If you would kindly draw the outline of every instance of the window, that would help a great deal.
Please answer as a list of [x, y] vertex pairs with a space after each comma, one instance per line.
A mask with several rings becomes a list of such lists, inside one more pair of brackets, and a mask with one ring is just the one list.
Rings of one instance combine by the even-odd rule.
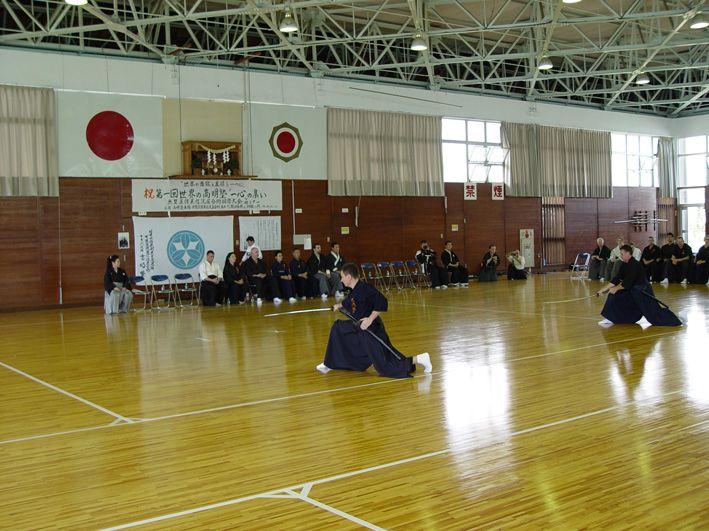
[[694, 136], [678, 140], [678, 201], [680, 217], [680, 232], [695, 253], [702, 244], [706, 229], [706, 193], [705, 188], [709, 183], [709, 136]]
[[612, 186], [645, 187], [659, 187], [657, 174], [656, 155], [658, 138], [644, 135], [613, 133], [611, 137], [612, 143]]
[[707, 179], [709, 163], [709, 136], [697, 136], [680, 139], [678, 143], [678, 179], [680, 187], [705, 186], [709, 184]]
[[442, 123], [442, 133], [443, 143], [442, 147], [444, 182], [488, 182], [499, 183], [503, 182], [503, 166], [506, 156], [506, 150], [502, 148], [500, 132], [501, 123], [483, 121], [448, 118], [443, 118]]

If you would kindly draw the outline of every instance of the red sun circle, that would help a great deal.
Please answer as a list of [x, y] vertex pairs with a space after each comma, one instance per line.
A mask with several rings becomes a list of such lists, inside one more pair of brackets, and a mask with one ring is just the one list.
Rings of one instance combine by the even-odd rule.
[[288, 154], [294, 151], [296, 147], [296, 139], [292, 132], [285, 130], [287, 131], [282, 131], [277, 135], [276, 142], [278, 148], [283, 154]]
[[92, 152], [101, 159], [112, 161], [121, 159], [129, 153], [134, 143], [134, 131], [130, 122], [122, 115], [114, 111], [102, 111], [93, 116], [86, 127], [86, 141]]

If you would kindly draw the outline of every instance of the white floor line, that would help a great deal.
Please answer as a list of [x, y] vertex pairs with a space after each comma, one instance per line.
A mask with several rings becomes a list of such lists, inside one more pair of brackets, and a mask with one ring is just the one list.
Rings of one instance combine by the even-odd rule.
[[[330, 393], [393, 383], [408, 380], [402, 379], [388, 379], [369, 383], [311, 392], [241, 403], [227, 405], [152, 418], [130, 418], [131, 423], [138, 424], [191, 416], [251, 406], [284, 401]], [[499, 362], [484, 364], [490, 366], [539, 358], [618, 343], [624, 343], [673, 334], [679, 332], [676, 330], [633, 338], [624, 339], [603, 343], [582, 346], [530, 356], [515, 358]], [[120, 422], [114, 424], [75, 429], [0, 441], [0, 445], [23, 442], [28, 441], [108, 428], [126, 424], [126, 422]], [[442, 374], [444, 371], [436, 371], [431, 373], [414, 375], [414, 378], [425, 378]]]
[[560, 420], [531, 427], [513, 432], [501, 439], [482, 444], [470, 443], [453, 446], [440, 450], [345, 473], [302, 483], [257, 494], [225, 501], [128, 523], [113, 527], [107, 528], [103, 531], [110, 531], [131, 528], [202, 512], [217, 508], [235, 505], [247, 501], [286, 492], [303, 499], [295, 493], [300, 489], [310, 488], [314, 486], [397, 466], [447, 454], [454, 451], [458, 452], [485, 448], [506, 442], [510, 438], [570, 423], [625, 408], [631, 405], [657, 400], [684, 392], [683, 390], [677, 390], [638, 400], [634, 400]]
[[385, 531], [384, 529], [336, 508], [318, 501], [307, 496], [301, 495], [289, 490], [284, 491], [299, 499], [314, 506], [334, 514], [349, 521], [374, 531]]
[[50, 438], [58, 436], [68, 435], [78, 433], [100, 430], [127, 424], [123, 422], [116, 424], [114, 420], [112, 423], [82, 428], [78, 428], [62, 431], [44, 434], [40, 434], [31, 436], [27, 436], [19, 438], [0, 441], [0, 445], [6, 445], [15, 443], [24, 442], [40, 439]]
[[[491, 313], [503, 313], [519, 315], [532, 315], [537, 316], [550, 317], [551, 314], [546, 313], [506, 310], [492, 309], [484, 307], [477, 307], [465, 306], [465, 310], [478, 310]], [[389, 301], [389, 304], [398, 304], [412, 306], [441, 308], [450, 310], [455, 309], [458, 311], [459, 307], [430, 304], [421, 304], [397, 301]], [[579, 319], [597, 321], [598, 317], [589, 317], [558, 314], [554, 314], [554, 317], [574, 319]]]
[[121, 415], [81, 397], [51, 384], [45, 381], [35, 377], [8, 364], [0, 362], [0, 366], [5, 368], [48, 388], [64, 395], [80, 402], [88, 406], [98, 410], [126, 423], [132, 423], [133, 421]]

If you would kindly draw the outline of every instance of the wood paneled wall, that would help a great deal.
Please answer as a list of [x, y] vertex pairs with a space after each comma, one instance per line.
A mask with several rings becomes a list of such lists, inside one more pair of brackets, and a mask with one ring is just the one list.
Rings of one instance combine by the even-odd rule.
[[[488, 244], [495, 243], [501, 255], [519, 247], [519, 229], [535, 229], [535, 266], [540, 267], [541, 241], [541, 200], [537, 198], [507, 198], [503, 201], [492, 201], [490, 185], [478, 185], [478, 201], [463, 201], [463, 184], [446, 183], [446, 198], [352, 197], [329, 197], [326, 181], [283, 181], [282, 243], [288, 257], [292, 248], [293, 234], [311, 234], [314, 242], [340, 241], [345, 258], [356, 262], [412, 258], [422, 239], [426, 239], [440, 252], [446, 239], [452, 240], [458, 253], [475, 273]], [[133, 274], [133, 250], [117, 253], [117, 231], [126, 230], [132, 233], [131, 188], [129, 179], [61, 178], [59, 198], [0, 198], [0, 309], [41, 308], [59, 304], [60, 280], [64, 304], [99, 304], [102, 299], [102, 279], [106, 256], [115, 253], [125, 256], [125, 269]], [[610, 241], [620, 234], [628, 238], [633, 229], [625, 225], [613, 225], [613, 220], [628, 219], [633, 210], [654, 210], [657, 203], [654, 189], [616, 189], [613, 199], [566, 199], [566, 235], [567, 261], [572, 261], [578, 249], [591, 249], [599, 232]], [[238, 236], [238, 216], [245, 213], [235, 212], [234, 235]], [[644, 242], [644, 234], [632, 233], [638, 244]], [[356, 207], [359, 207], [358, 226], [354, 227]], [[341, 235], [341, 227], [349, 227], [349, 234]], [[294, 214], [293, 206], [303, 212]], [[206, 215], [201, 212], [189, 215]]]
[[651, 218], [654, 210], [659, 215], [657, 189], [653, 188], [632, 188], [614, 187], [612, 199], [567, 198], [565, 202], [566, 230], [566, 261], [572, 264], [578, 252], [594, 249], [596, 237], [603, 237], [607, 246], [614, 248], [617, 238], [622, 237], [626, 243], [631, 241], [641, 248], [646, 245], [648, 236], [657, 237], [657, 230], [650, 224], [646, 230], [635, 231], [632, 224], [618, 224], [614, 221], [628, 220], [632, 218], [634, 211], [649, 211]]

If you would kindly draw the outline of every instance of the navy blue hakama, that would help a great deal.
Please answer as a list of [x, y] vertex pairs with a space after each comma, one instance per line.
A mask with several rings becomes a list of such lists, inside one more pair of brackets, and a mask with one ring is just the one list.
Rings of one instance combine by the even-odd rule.
[[331, 327], [324, 363], [328, 368], [338, 370], [364, 371], [373, 365], [379, 375], [391, 378], [405, 378], [410, 377], [415, 368], [412, 358], [405, 356], [393, 347], [387, 334], [382, 320], [378, 317], [368, 328], [401, 356], [400, 361], [380, 343], [367, 332], [351, 321], [345, 320], [336, 320]]
[[603, 317], [616, 324], [629, 324], [637, 322], [644, 316], [653, 326], [679, 326], [683, 324], [676, 315], [666, 307], [662, 307], [654, 298], [654, 293], [650, 284], [646, 281], [642, 284], [636, 284], [629, 289], [625, 289], [613, 294], [609, 294], [601, 313]]

